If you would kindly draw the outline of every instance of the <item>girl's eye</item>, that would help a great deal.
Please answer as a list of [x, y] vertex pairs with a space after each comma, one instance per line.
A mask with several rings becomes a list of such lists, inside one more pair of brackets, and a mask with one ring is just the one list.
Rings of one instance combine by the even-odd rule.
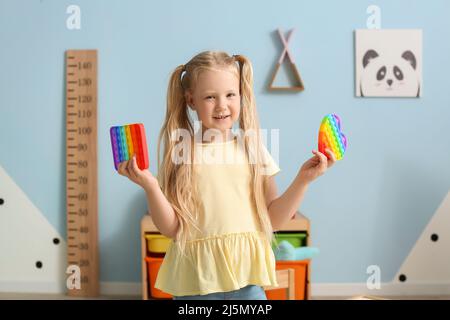
[[212, 96], [208, 96], [208, 97], [205, 98], [207, 99], [215, 98]]
[[228, 93], [228, 97], [231, 97], [236, 95], [234, 93], [230, 93], [229, 95]]

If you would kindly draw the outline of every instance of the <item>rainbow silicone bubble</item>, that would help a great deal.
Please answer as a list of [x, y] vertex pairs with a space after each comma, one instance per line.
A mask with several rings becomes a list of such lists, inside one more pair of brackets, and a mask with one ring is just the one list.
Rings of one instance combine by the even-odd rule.
[[119, 163], [131, 159], [134, 154], [136, 154], [136, 159], [139, 169], [143, 170], [148, 168], [149, 164], [147, 146], [145, 134], [145, 130], [143, 124], [140, 123], [136, 124], [132, 124], [120, 126], [114, 126], [110, 128], [111, 142], [114, 160], [115, 169], [118, 170]]
[[328, 154], [325, 153], [325, 149], [328, 148], [334, 153], [336, 160], [341, 160], [343, 157], [347, 147], [347, 139], [345, 135], [341, 132], [341, 122], [339, 117], [335, 114], [327, 114], [323, 119], [320, 126], [319, 133], [319, 140], [318, 147], [320, 152], [324, 154], [329, 158]]

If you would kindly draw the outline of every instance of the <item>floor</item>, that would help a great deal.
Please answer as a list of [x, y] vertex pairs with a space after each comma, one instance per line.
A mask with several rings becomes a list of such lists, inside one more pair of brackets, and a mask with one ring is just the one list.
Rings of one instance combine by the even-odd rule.
[[[0, 293], [0, 300], [81, 300], [85, 298], [73, 297], [69, 297], [64, 295], [46, 294], [15, 293]], [[373, 297], [373, 298], [377, 299], [408, 300], [450, 300], [450, 296], [394, 296], [392, 297]], [[133, 296], [101, 296], [97, 298], [91, 298], [89, 299], [96, 300], [141, 300], [141, 296]], [[368, 297], [361, 296], [357, 297], [345, 297], [341, 296], [337, 297], [322, 297], [313, 297], [312, 300], [346, 300], [350, 299], [357, 300], [365, 300], [372, 297]]]
[[[86, 298], [76, 297], [70, 297], [66, 295], [54, 294], [44, 294], [22, 293], [0, 293], [0, 300], [83, 300]], [[89, 298], [89, 300], [139, 300], [142, 298], [139, 296], [134, 296], [128, 295], [130, 296], [102, 296], [95, 298]]]

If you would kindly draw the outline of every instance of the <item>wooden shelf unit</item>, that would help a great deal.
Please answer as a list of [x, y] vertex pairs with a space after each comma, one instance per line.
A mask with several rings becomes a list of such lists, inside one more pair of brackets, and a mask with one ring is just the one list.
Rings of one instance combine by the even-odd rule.
[[[147, 265], [145, 258], [147, 255], [147, 242], [144, 236], [148, 233], [159, 233], [159, 231], [154, 224], [149, 214], [146, 214], [141, 221], [141, 232], [140, 236], [141, 242], [141, 254], [142, 276], [142, 296], [143, 300], [149, 300], [149, 287]], [[284, 231], [295, 232], [305, 232], [307, 236], [306, 239], [306, 245], [310, 246], [310, 220], [298, 211], [295, 216], [282, 228], [276, 232]], [[310, 287], [310, 279], [311, 271], [310, 273], [311, 266], [309, 263], [306, 272], [306, 291], [305, 296], [309, 301], [311, 292]]]

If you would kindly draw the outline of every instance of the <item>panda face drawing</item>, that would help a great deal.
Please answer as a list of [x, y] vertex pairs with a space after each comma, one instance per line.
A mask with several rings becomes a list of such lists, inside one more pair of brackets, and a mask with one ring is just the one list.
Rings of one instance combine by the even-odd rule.
[[417, 63], [415, 55], [409, 50], [394, 58], [386, 59], [381, 56], [374, 50], [370, 49], [364, 55], [362, 61], [363, 68], [360, 80], [360, 90], [361, 96], [398, 96], [419, 97], [420, 93], [420, 83], [417, 71]]

